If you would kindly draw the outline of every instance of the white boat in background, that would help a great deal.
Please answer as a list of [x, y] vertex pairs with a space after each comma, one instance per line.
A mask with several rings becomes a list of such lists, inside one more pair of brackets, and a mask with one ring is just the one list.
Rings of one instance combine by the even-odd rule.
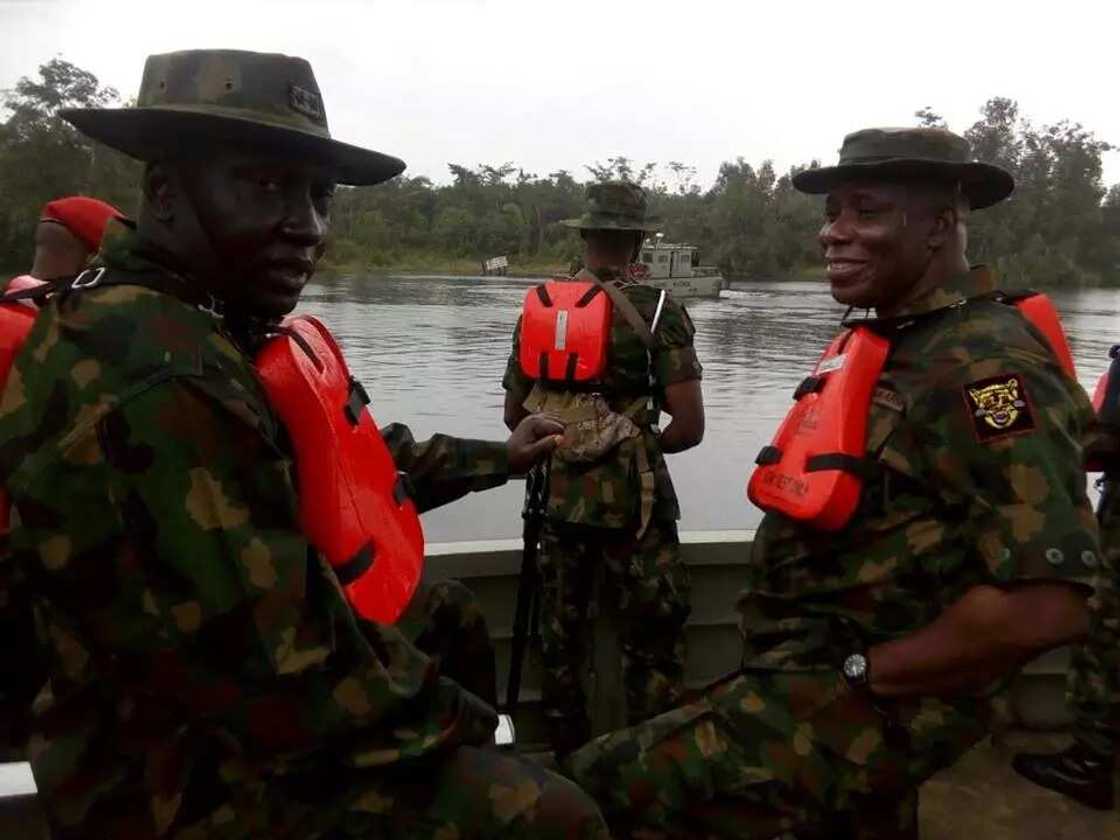
[[645, 266], [649, 275], [641, 279], [656, 287], [665, 289], [676, 298], [718, 297], [726, 283], [716, 267], [695, 265], [696, 246], [663, 242], [659, 233], [656, 238], [646, 242], [642, 247], [639, 262]]

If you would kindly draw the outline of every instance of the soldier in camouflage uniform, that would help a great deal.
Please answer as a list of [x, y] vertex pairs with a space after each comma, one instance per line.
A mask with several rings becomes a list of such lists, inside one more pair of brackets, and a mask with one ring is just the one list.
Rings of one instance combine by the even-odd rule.
[[[1012, 766], [1023, 776], [1043, 786], [1065, 794], [1086, 805], [1101, 810], [1114, 808], [1114, 769], [1120, 744], [1120, 669], [1114, 657], [1103, 656], [1107, 643], [1078, 646], [1074, 649], [1070, 672], [1070, 694], [1076, 722], [1073, 745], [1057, 754], [1026, 753], [1015, 756]], [[1091, 636], [1105, 639], [1120, 640], [1120, 597], [1116, 591], [1120, 586], [1120, 448], [1120, 379], [1120, 361], [1114, 359], [1110, 373], [1115, 385], [1109, 388], [1098, 416], [1098, 425], [1087, 446], [1089, 463], [1103, 467], [1102, 491], [1097, 511], [1101, 534], [1101, 545], [1114, 574], [1101, 576], [1099, 585], [1109, 590], [1092, 601], [1094, 612]]]
[[[374, 184], [402, 171], [402, 161], [331, 140], [311, 67], [301, 58], [229, 51], [197, 51], [150, 57], [136, 109], [65, 112], [82, 131], [148, 163], [138, 226], [108, 235], [100, 260], [107, 273], [89, 273], [86, 288], [57, 296], [44, 306], [0, 398], [0, 465], [14, 506], [10, 553], [0, 564], [0, 605], [26, 633], [8, 641], [10, 656], [46, 672], [33, 703], [30, 761], [54, 836], [82, 838], [603, 837], [606, 831], [594, 804], [569, 781], [486, 748], [496, 723], [492, 707], [448, 679], [395, 628], [362, 621], [352, 612], [331, 568], [297, 528], [298, 501], [287, 440], [254, 372], [252, 351], [266, 325], [293, 309], [323, 245], [333, 184]], [[539, 425], [516, 432], [507, 445], [440, 437], [416, 445], [403, 427], [386, 429], [400, 466], [411, 471], [422, 508], [498, 483], [556, 443], [537, 438], [554, 430]], [[421, 608], [436, 615], [444, 608], [438, 598]]]
[[[617, 595], [622, 624], [620, 631], [628, 718], [634, 723], [672, 706], [682, 691], [684, 660], [684, 624], [689, 611], [689, 578], [682, 562], [676, 526], [680, 511], [663, 454], [697, 446], [703, 434], [701, 368], [693, 348], [693, 326], [684, 308], [666, 295], [655, 325], [661, 291], [652, 287], [627, 281], [626, 273], [652, 224], [646, 217], [646, 198], [640, 187], [619, 181], [590, 186], [587, 214], [565, 223], [580, 230], [585, 242], [585, 270], [573, 278], [615, 285], [634, 308], [628, 319], [617, 303], [613, 306], [607, 371], [602, 382], [577, 392], [560, 384], [532, 381], [519, 366], [520, 320], [514, 333], [512, 354], [504, 377], [506, 422], [511, 428], [532, 411], [556, 417], [567, 424], [564, 441], [551, 459], [546, 518], [539, 556], [544, 707], [553, 749], [562, 756], [591, 736], [581, 675], [586, 659], [584, 635], [589, 604], [600, 568]], [[649, 350], [631, 321], [639, 318], [654, 331]], [[656, 426], [661, 409], [674, 418], [662, 432]]]
[[[1002, 199], [1014, 186], [1008, 173], [970, 161], [968, 143], [944, 129], [871, 129], [846, 137], [839, 166], [805, 171], [793, 183], [804, 192], [829, 194], [820, 238], [835, 299], [878, 314], [867, 322], [892, 340], [869, 410], [866, 471], [859, 509], [840, 531], [825, 533], [773, 511], [766, 514], [757, 532], [739, 605], [744, 646], [740, 668], [692, 702], [634, 728], [602, 737], [573, 754], [568, 769], [597, 798], [619, 835], [769, 838], [791, 831], [799, 836], [915, 838], [917, 785], [957, 759], [988, 732], [992, 700], [1020, 664], [1044, 650], [1086, 636], [1089, 626], [1088, 589], [1074, 579], [1103, 569], [1096, 524], [1087, 497], [1081, 443], [1094, 418], [1085, 393], [1061, 368], [1045, 339], [1014, 307], [992, 300], [996, 280], [985, 267], [969, 268], [965, 255], [967, 213]], [[1099, 655], [1116, 657], [1120, 640], [1101, 636], [1091, 642]], [[1096, 599], [1115, 596], [1101, 586]]]

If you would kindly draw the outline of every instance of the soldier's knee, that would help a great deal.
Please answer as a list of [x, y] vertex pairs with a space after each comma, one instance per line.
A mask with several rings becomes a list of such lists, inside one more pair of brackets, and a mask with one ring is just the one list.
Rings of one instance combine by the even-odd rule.
[[428, 583], [428, 615], [442, 615], [444, 620], [459, 626], [485, 625], [485, 618], [480, 604], [473, 591], [461, 582], [453, 579], [442, 579]]
[[538, 808], [538, 822], [555, 829], [564, 837], [610, 837], [606, 823], [595, 800], [576, 783], [557, 774], [550, 774], [551, 778], [542, 790]]

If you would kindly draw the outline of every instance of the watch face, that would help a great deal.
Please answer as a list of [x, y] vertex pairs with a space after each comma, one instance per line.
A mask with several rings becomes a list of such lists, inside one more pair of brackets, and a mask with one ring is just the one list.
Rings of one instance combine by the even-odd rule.
[[867, 670], [867, 662], [865, 657], [860, 654], [852, 654], [846, 658], [843, 664], [843, 671], [846, 678], [853, 681], [859, 681], [865, 677]]

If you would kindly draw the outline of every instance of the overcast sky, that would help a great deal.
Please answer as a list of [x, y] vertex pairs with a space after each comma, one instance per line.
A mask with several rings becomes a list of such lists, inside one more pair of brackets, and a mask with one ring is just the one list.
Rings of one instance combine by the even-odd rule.
[[[404, 157], [410, 174], [448, 180], [446, 164], [512, 163], [542, 175], [563, 167], [585, 178], [583, 164], [622, 154], [640, 162], [677, 160], [697, 167], [701, 185], [709, 185], [722, 161], [742, 156], [753, 164], [770, 157], [779, 169], [815, 158], [833, 162], [843, 134], [862, 126], [911, 124], [914, 110], [929, 104], [960, 131], [975, 121], [980, 104], [994, 95], [1012, 97], [1037, 124], [1067, 118], [1081, 122], [1104, 139], [1120, 143], [1116, 47], [1120, 4], [1109, 2], [1028, 3], [981, 0], [924, 3], [786, 0], [765, 3], [643, 0], [539, 0], [254, 1], [0, 0], [0, 89], [57, 54], [90, 71], [128, 97], [136, 94], [146, 54], [212, 46], [284, 52], [309, 58], [315, 68], [334, 136]], [[1120, 182], [1120, 152], [1105, 154], [1105, 182]]]

